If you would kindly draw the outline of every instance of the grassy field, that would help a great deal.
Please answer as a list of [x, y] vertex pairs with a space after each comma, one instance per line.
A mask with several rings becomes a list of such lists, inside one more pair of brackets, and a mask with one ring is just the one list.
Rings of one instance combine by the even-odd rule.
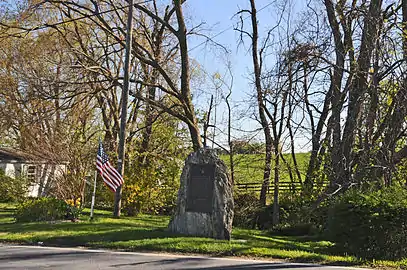
[[[236, 182], [241, 183], [256, 182], [261, 183], [263, 178], [264, 162], [265, 154], [238, 154], [234, 156]], [[303, 176], [305, 175], [309, 159], [310, 153], [297, 153], [296, 158], [299, 169]], [[280, 159], [281, 182], [290, 181], [287, 167]], [[284, 154], [285, 159], [290, 166], [294, 166], [293, 165], [292, 159], [290, 154]], [[221, 155], [221, 159], [230, 167], [229, 156], [225, 155]]]
[[[7, 243], [37, 245], [71, 247], [81, 246], [92, 248], [104, 248], [128, 251], [152, 251], [163, 252], [205, 254], [216, 256], [233, 256], [280, 259], [296, 262], [312, 262], [331, 265], [362, 265], [396, 267], [403, 265], [407, 265], [407, 261], [401, 262], [379, 261], [371, 262], [358, 259], [354, 257], [336, 254], [333, 243], [308, 237], [291, 237], [275, 236], [263, 231], [234, 228], [231, 241], [223, 241], [205, 238], [187, 237], [172, 234], [165, 231], [170, 217], [142, 215], [135, 218], [125, 217], [118, 219], [113, 219], [110, 212], [102, 211], [96, 211], [96, 219], [92, 222], [88, 220], [87, 216], [83, 216], [81, 222], [48, 222], [26, 223], [14, 223], [13, 214], [14, 206], [0, 204], [0, 242]], [[85, 215], [89, 214], [85, 210]]]

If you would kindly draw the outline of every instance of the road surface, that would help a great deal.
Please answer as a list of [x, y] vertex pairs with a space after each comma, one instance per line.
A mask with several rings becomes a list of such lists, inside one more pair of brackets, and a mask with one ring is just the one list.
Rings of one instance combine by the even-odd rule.
[[310, 270], [315, 269], [324, 270], [347, 269], [353, 269], [351, 268], [331, 267], [307, 264], [285, 263], [265, 261], [209, 257], [203, 256], [195, 256], [126, 252], [120, 252], [97, 250], [91, 250], [76, 248], [60, 248], [28, 246], [18, 246], [0, 245], [0, 270], [5, 269], [9, 270], [16, 269], [73, 269], [78, 270], [105, 269], [128, 270], [126, 269], [159, 270], [177, 269], [188, 270], [204, 269], [215, 270], [236, 270], [241, 269], [246, 270], [251, 269], [256, 270], [279, 269], [296, 269], [294, 270], [305, 269]]

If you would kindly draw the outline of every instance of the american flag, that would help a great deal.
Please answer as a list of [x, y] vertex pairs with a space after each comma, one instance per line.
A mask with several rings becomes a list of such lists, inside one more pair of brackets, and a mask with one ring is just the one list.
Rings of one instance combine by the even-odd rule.
[[105, 184], [108, 188], [114, 192], [116, 192], [116, 189], [122, 185], [124, 181], [122, 177], [118, 172], [110, 163], [107, 154], [105, 153], [101, 142], [100, 141], [97, 156], [97, 163], [96, 161], [97, 168], [103, 179]]

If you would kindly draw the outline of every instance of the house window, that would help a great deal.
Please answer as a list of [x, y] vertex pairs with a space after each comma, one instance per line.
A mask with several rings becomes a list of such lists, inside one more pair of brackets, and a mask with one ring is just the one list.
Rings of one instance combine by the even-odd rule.
[[29, 165], [27, 169], [27, 177], [30, 182], [35, 180], [36, 172], [36, 166], [34, 165]]

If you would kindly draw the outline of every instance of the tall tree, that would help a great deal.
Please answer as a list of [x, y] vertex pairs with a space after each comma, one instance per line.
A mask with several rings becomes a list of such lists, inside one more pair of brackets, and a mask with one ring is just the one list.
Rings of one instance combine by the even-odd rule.
[[246, 32], [243, 28], [243, 20], [241, 20], [242, 24], [239, 28], [234, 28], [241, 33], [241, 39], [243, 39], [243, 34], [249, 37], [250, 41], [252, 57], [253, 70], [257, 104], [259, 117], [259, 121], [262, 127], [266, 144], [265, 163], [262, 187], [260, 194], [260, 202], [262, 205], [266, 205], [266, 195], [269, 188], [270, 182], [272, 151], [272, 138], [270, 128], [266, 116], [264, 91], [261, 84], [263, 58], [263, 54], [267, 41], [259, 49], [259, 41], [258, 24], [255, 0], [250, 0], [250, 10], [242, 10], [237, 13], [242, 14], [249, 13], [251, 20], [251, 33]]

